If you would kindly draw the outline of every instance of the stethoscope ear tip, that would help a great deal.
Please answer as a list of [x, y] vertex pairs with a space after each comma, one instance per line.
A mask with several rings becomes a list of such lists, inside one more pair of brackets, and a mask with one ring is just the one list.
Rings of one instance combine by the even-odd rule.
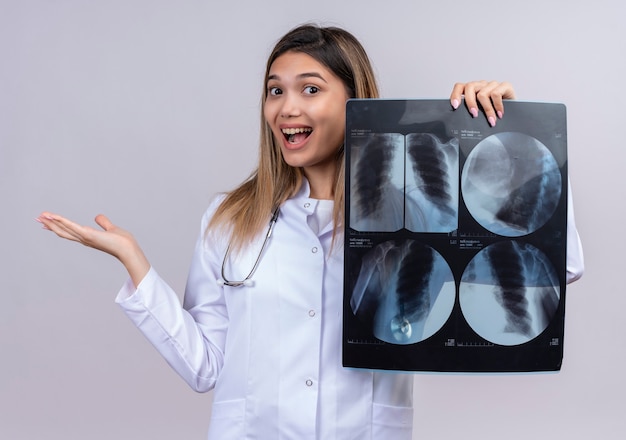
[[226, 285], [225, 284], [225, 281], [222, 279], [218, 279], [217, 281], [217, 285], [222, 286]]
[[249, 279], [248, 279], [243, 282], [244, 287], [245, 286], [248, 287], [252, 287], [254, 285], [254, 281]]

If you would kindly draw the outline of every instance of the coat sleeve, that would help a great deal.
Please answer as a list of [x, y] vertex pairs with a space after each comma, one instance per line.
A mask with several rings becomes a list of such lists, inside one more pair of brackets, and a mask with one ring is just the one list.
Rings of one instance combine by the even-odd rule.
[[567, 253], [566, 257], [567, 271], [567, 283], [571, 283], [577, 280], [583, 275], [584, 269], [584, 259], [581, 241], [575, 223], [573, 203], [571, 192], [571, 186], [568, 179], [568, 192], [567, 215]]
[[217, 284], [221, 262], [219, 255], [218, 244], [205, 236], [205, 230], [213, 210], [209, 208], [202, 221], [200, 236], [196, 244], [187, 283], [184, 302], [182, 306], [176, 293], [159, 276], [152, 267], [136, 289], [130, 280], [123, 286], [116, 299], [121, 308], [176, 372], [196, 391], [205, 392], [213, 389], [224, 362], [224, 350], [229, 320], [222, 287]]

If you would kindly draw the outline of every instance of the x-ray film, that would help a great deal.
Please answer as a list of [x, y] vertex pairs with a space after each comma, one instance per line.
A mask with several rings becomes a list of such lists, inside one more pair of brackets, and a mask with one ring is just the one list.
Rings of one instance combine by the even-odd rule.
[[350, 100], [347, 105], [345, 152], [346, 162], [346, 195], [343, 360], [346, 367], [408, 371], [473, 372], [513, 372], [556, 371], [562, 367], [566, 274], [567, 152], [565, 105], [552, 103], [506, 102], [506, 116], [491, 128], [484, 119], [471, 117], [465, 110], [452, 110], [447, 100], [388, 100]]

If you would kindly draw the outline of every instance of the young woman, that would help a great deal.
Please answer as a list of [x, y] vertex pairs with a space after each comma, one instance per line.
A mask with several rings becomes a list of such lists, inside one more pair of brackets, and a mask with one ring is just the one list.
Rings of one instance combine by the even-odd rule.
[[[156, 274], [133, 237], [101, 215], [95, 218], [102, 231], [74, 223], [58, 215], [43, 212], [38, 221], [61, 237], [110, 253], [122, 262], [131, 276], [115, 300], [170, 364], [195, 391], [215, 390], [209, 433], [210, 439], [410, 439], [412, 430], [412, 376], [342, 368], [341, 339], [343, 252], [339, 235], [343, 219], [343, 147], [346, 99], [352, 98], [378, 97], [377, 85], [367, 55], [357, 40], [345, 30], [304, 25], [291, 31], [279, 41], [268, 59], [264, 84], [259, 166], [252, 176], [233, 191], [214, 200], [203, 217], [182, 308], [174, 291]], [[502, 99], [515, 97], [510, 84], [479, 82], [454, 85], [450, 104], [457, 109], [463, 94], [469, 111], [477, 117], [479, 103], [492, 126], [503, 113]], [[580, 272], [581, 260], [575, 257], [574, 272]]]

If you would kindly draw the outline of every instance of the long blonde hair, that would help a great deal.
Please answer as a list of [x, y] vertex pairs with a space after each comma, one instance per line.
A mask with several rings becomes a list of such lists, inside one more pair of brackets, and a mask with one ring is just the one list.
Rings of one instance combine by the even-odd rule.
[[[261, 118], [258, 168], [238, 187], [226, 195], [209, 224], [208, 229], [216, 228], [230, 234], [231, 248], [236, 251], [248, 244], [254, 237], [266, 228], [272, 212], [300, 190], [303, 177], [302, 169], [290, 166], [284, 160], [270, 128], [261, 111]], [[293, 29], [280, 39], [274, 48], [267, 61], [263, 86], [262, 106], [267, 97], [267, 83], [270, 69], [274, 61], [280, 56], [288, 52], [300, 52], [308, 55], [327, 68], [343, 81], [350, 98], [377, 98], [379, 94], [375, 76], [367, 55], [359, 41], [351, 34], [343, 29], [306, 24]], [[343, 223], [344, 205], [344, 150], [342, 146], [337, 153], [337, 172], [334, 179], [334, 208], [333, 217], [336, 230]]]

